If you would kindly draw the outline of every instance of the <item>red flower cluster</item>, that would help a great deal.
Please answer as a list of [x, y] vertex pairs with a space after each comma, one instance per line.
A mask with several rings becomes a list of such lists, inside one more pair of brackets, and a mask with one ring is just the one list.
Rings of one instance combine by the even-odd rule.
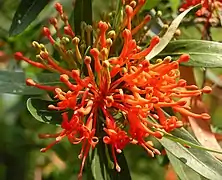
[[196, 15], [199, 16], [205, 16], [209, 18], [211, 18], [214, 11], [218, 11], [216, 10], [221, 9], [222, 5], [222, 0], [186, 0], [181, 7], [181, 9], [179, 10], [183, 11], [189, 8], [190, 7], [194, 6], [198, 4], [202, 4], [202, 8], [196, 12]]
[[[67, 88], [41, 85], [31, 79], [27, 79], [27, 85], [54, 92], [55, 96], [59, 101], [56, 106], [50, 104], [49, 108], [55, 110], [71, 110], [74, 112], [70, 120], [66, 112], [62, 114], [63, 120], [61, 124], [62, 131], [58, 134], [52, 135], [47, 134], [41, 137], [48, 138], [55, 138], [55, 141], [40, 151], [46, 151], [66, 137], [67, 137], [72, 144], [82, 143], [82, 149], [79, 156], [82, 161], [79, 176], [81, 178], [85, 161], [90, 149], [95, 147], [99, 140], [98, 124], [102, 124], [104, 130], [106, 135], [102, 137], [103, 142], [111, 147], [116, 170], [121, 171], [117, 161], [116, 153], [120, 153], [125, 146], [130, 143], [140, 145], [152, 156], [160, 153], [146, 138], [150, 136], [161, 138], [164, 131], [169, 132], [184, 125], [174, 116], [166, 117], [162, 108], [169, 107], [183, 116], [190, 116], [206, 120], [210, 118], [208, 114], [196, 114], [189, 111], [189, 108], [183, 98], [201, 95], [203, 93], [208, 93], [212, 90], [208, 87], [199, 90], [196, 86], [190, 86], [186, 85], [186, 80], [180, 79], [179, 67], [179, 63], [189, 61], [189, 55], [182, 55], [178, 60], [172, 61], [170, 57], [167, 57], [163, 60], [159, 60], [154, 64], [150, 64], [149, 60], [145, 58], [150, 52], [159, 42], [159, 37], [153, 37], [148, 48], [143, 49], [137, 45], [133, 35], [142, 25], [132, 28], [132, 19], [146, 1], [139, 0], [137, 5], [135, 1], [125, 2], [125, 12], [124, 29], [121, 36], [124, 42], [122, 49], [119, 55], [115, 57], [110, 57], [110, 51], [115, 40], [116, 36], [115, 32], [108, 23], [100, 21], [98, 24], [98, 33], [92, 48], [90, 50], [90, 56], [84, 56], [80, 53], [79, 44], [80, 40], [76, 37], [69, 24], [60, 4], [55, 5], [56, 9], [65, 25], [64, 29], [65, 37], [63, 37], [57, 26], [58, 19], [54, 18], [50, 21], [56, 29], [59, 40], [54, 40], [48, 28], [42, 29], [45, 35], [59, 52], [63, 59], [72, 67], [78, 67], [70, 70], [61, 66], [47, 51], [43, 45], [36, 42], [32, 44], [41, 52], [37, 55], [39, 62], [33, 61], [25, 57], [19, 51], [15, 55], [15, 59], [19, 60], [23, 60], [39, 68], [46, 69], [60, 73], [60, 80]], [[112, 112], [116, 113], [121, 112], [125, 118], [123, 123], [127, 128], [120, 126]], [[85, 66], [88, 74], [84, 76], [78, 65]], [[150, 18], [146, 17], [143, 21], [147, 22]]]

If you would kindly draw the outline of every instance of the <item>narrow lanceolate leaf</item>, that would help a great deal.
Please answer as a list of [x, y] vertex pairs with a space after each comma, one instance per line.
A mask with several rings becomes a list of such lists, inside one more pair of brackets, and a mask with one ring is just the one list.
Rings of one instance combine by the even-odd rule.
[[160, 2], [160, 0], [148, 0], [150, 1], [146, 1], [145, 5], [143, 6], [143, 10], [149, 10], [157, 6]]
[[75, 32], [77, 35], [81, 35], [81, 23], [84, 22], [89, 25], [92, 25], [92, 0], [76, 0], [74, 6], [74, 26]]
[[156, 57], [162, 58], [167, 56], [171, 56], [174, 59], [176, 59], [183, 54], [189, 54], [190, 56], [190, 60], [186, 63], [183, 64], [187, 66], [206, 67], [222, 67], [222, 43], [210, 41], [198, 40], [176, 40], [178, 41], [173, 41], [168, 44], [167, 47]]
[[180, 0], [169, 0], [170, 4], [170, 6], [173, 12], [176, 13], [178, 12], [178, 9], [180, 5]]
[[[4, 71], [0, 71], [0, 93], [4, 93], [17, 94], [26, 95], [43, 94], [45, 91], [32, 87], [27, 86], [25, 82], [26, 77], [30, 77], [31, 76], [26, 76], [25, 73], [21, 72], [14, 72]], [[35, 76], [34, 79], [38, 82], [44, 85], [57, 85], [62, 83], [59, 80], [59, 76], [58, 74], [50, 73], [43, 73]]]
[[87, 174], [87, 179], [90, 180], [94, 180], [99, 179], [104, 180], [102, 179], [107, 179], [108, 175], [101, 172], [104, 170], [105, 166], [104, 164], [100, 164], [99, 156], [98, 155], [97, 151], [98, 151], [96, 147], [95, 149], [91, 150], [90, 149], [89, 155], [87, 159], [87, 170], [86, 168]]
[[174, 170], [177, 174], [179, 176], [180, 180], [201, 180], [205, 179], [204, 177], [197, 173], [193, 170], [178, 159], [170, 152], [167, 149], [167, 155], [172, 166]]
[[[212, 121], [205, 121], [197, 119], [190, 117], [188, 117], [189, 122], [191, 126], [191, 128], [195, 136], [200, 143], [203, 147], [212, 149], [217, 151], [222, 152], [222, 149], [217, 141], [217, 140], [213, 132], [212, 133], [210, 122]], [[205, 104], [199, 99], [194, 99], [192, 105], [192, 112], [194, 112], [198, 114], [203, 113], [208, 113], [208, 110]], [[222, 160], [222, 154], [218, 153], [210, 153], [219, 159]], [[190, 99], [186, 99], [187, 102], [191, 101]]]
[[13, 18], [12, 24], [9, 31], [9, 35], [12, 36], [16, 35], [20, 33], [28, 27], [31, 23], [38, 15], [50, 1], [48, 0], [22, 0]]
[[52, 105], [56, 105], [56, 103], [52, 101], [49, 101], [36, 98], [29, 98], [27, 101], [27, 108], [33, 117], [37, 120], [41, 122], [52, 124], [60, 125], [62, 121], [61, 111], [51, 110], [48, 109], [48, 106], [54, 104]]
[[197, 87], [201, 89], [204, 85], [206, 76], [206, 69], [201, 67], [194, 67], [196, 68], [191, 68], [193, 71], [194, 81], [195, 79], [196, 85], [199, 86]]
[[117, 3], [115, 16], [114, 21], [114, 25], [113, 29], [117, 32], [120, 32], [118, 31], [122, 28], [121, 27], [120, 25], [123, 19], [123, 4], [121, 0], [118, 0]]
[[[222, 163], [213, 156], [210, 153], [203, 149], [190, 147], [191, 148], [185, 147], [188, 144], [181, 145], [180, 143], [176, 142], [173, 141], [165, 137], [160, 140], [160, 142], [171, 154], [196, 172], [200, 174], [204, 177], [208, 179], [221, 180], [222, 178], [222, 170], [221, 172], [222, 167]], [[172, 134], [177, 137], [193, 144], [195, 144], [200, 147], [200, 145], [195, 138], [190, 135], [185, 129], [181, 128], [182, 129], [175, 130]]]
[[[211, 130], [210, 127], [210, 123], [205, 121], [201, 121], [198, 119], [192, 118], [190, 117], [188, 118], [191, 125], [191, 127], [195, 135], [198, 140], [204, 147], [213, 149], [222, 152], [222, 148], [221, 147], [217, 141], [215, 136]], [[222, 160], [222, 154], [214, 153], [213, 154], [214, 156], [221, 160]]]
[[92, 180], [123, 180], [121, 179], [131, 180], [130, 172], [128, 168], [127, 162], [126, 160], [123, 152], [119, 154], [117, 152], [116, 155], [118, 163], [121, 168], [121, 172], [117, 172], [114, 166], [111, 150], [111, 147], [106, 145], [102, 142], [99, 142], [96, 147], [90, 154], [88, 161], [87, 175], [87, 179]]
[[174, 20], [171, 24], [164, 36], [162, 37], [160, 41], [152, 50], [146, 57], [147, 60], [150, 60], [160, 53], [167, 45], [170, 41], [174, 35], [174, 34], [178, 27], [181, 22], [186, 15], [192, 10], [197, 8], [199, 6], [195, 6], [193, 7], [192, 7], [188, 9], [182, 13], [175, 19]]

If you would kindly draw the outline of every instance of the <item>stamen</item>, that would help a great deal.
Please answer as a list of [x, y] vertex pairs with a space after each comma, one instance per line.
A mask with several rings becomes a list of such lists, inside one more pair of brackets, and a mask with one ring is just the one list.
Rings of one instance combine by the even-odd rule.
[[81, 79], [80, 76], [80, 71], [78, 70], [72, 70], [72, 77], [77, 83], [78, 84], [81, 86], [86, 87], [87, 87], [89, 82], [84, 80], [85, 79]]
[[183, 56], [182, 54], [178, 60], [176, 60], [180, 63], [183, 63], [184, 61], [184, 63], [189, 61], [190, 57], [188, 54], [183, 54]]
[[61, 67], [55, 63], [53, 58], [50, 56], [49, 55], [47, 52], [42, 52], [44, 51], [40, 52], [40, 54], [41, 58], [42, 58], [48, 61], [48, 62], [54, 69], [63, 74], [67, 74], [67, 75], [71, 76], [71, 72]]
[[79, 48], [78, 44], [79, 46], [80, 39], [77, 37], [75, 37], [75, 39], [74, 37], [72, 41], [75, 47], [76, 56], [79, 63], [81, 64], [82, 57], [80, 52]]
[[63, 11], [63, 8], [61, 4], [60, 3], [56, 3], [55, 6], [55, 8], [59, 13], [61, 16], [64, 12]]
[[210, 119], [210, 115], [206, 113], [198, 114], [191, 112], [183, 108], [177, 107], [173, 107], [173, 111], [174, 109], [175, 111], [180, 113], [181, 114], [185, 116], [191, 117], [199, 119], [208, 120]]
[[70, 90], [75, 91], [77, 91], [79, 89], [78, 86], [79, 85], [73, 85], [69, 80], [69, 76], [65, 74], [61, 74], [63, 75], [60, 75], [60, 81], [64, 83], [68, 86]]
[[106, 46], [106, 31], [108, 30], [108, 26], [106, 22], [99, 21], [101, 22], [98, 23], [98, 27], [100, 30], [100, 35], [99, 33], [100, 38], [101, 48], [107, 47]]
[[133, 18], [140, 10], [144, 5], [146, 1], [147, 0], [138, 0], [138, 4], [134, 10], [132, 17]]
[[[137, 5], [135, 9], [134, 9], [132, 14], [130, 18], [130, 22], [134, 17], [140, 10], [143, 6], [145, 4], [146, 0], [139, 0]], [[123, 22], [123, 26], [122, 29], [125, 28], [126, 25], [127, 27], [129, 20], [128, 18], [130, 17], [126, 16]], [[126, 8], [128, 6], [132, 8], [131, 6], [127, 5], [126, 4]]]
[[155, 107], [168, 107], [179, 106], [183, 106], [187, 104], [187, 102], [185, 101], [180, 101], [176, 102], [172, 102], [170, 103], [164, 102], [158, 102], [158, 103], [153, 106]]
[[71, 38], [74, 38], [75, 37], [75, 33], [73, 32], [71, 27], [69, 26], [65, 26], [64, 29], [64, 33], [67, 35], [71, 36]]
[[38, 68], [45, 69], [47, 69], [46, 66], [38, 62], [35, 62], [23, 56], [24, 55], [20, 52], [16, 52], [14, 55], [14, 58], [17, 60], [23, 60], [28, 63]]
[[98, 73], [100, 73], [100, 72], [102, 68], [99, 58], [99, 54], [100, 54], [97, 48], [94, 48], [90, 50], [90, 54], [93, 56], [94, 60], [95, 71]]
[[33, 81], [34, 80], [29, 78], [27, 79], [26, 80], [26, 84], [29, 86], [33, 86], [43, 90], [50, 91], [54, 91], [56, 87], [51, 86], [47, 86], [39, 84]]
[[160, 40], [158, 36], [156, 36], [152, 38], [150, 43], [149, 47], [138, 53], [133, 55], [132, 58], [135, 59], [140, 59], [148, 55], [154, 47], [158, 44]]
[[79, 114], [83, 116], [88, 115], [91, 111], [94, 103], [92, 103], [94, 102], [90, 100], [87, 102], [87, 106], [85, 108], [81, 107], [78, 111]]
[[125, 12], [126, 10], [127, 18], [127, 29], [131, 31], [131, 23], [133, 12], [133, 8], [131, 6], [127, 5], [126, 4]]
[[84, 152], [84, 155], [83, 156], [81, 165], [79, 174], [78, 175], [78, 180], [81, 180], [82, 178], [82, 173], [86, 158], [88, 155], [90, 148], [90, 144], [87, 144], [86, 148]]
[[61, 40], [62, 36], [58, 27], [58, 20], [55, 18], [50, 18], [49, 21], [50, 24], [52, 24], [56, 31], [56, 34]]
[[110, 74], [111, 78], [115, 77], [121, 70], [121, 68], [119, 64], [118, 64], [113, 67], [112, 68]]
[[[84, 60], [85, 63], [87, 67], [88, 73], [92, 81], [94, 82], [94, 75], [92, 69], [91, 68], [91, 64], [90, 66], [91, 62], [91, 57], [90, 56], [86, 56]], [[94, 83], [94, 84], [95, 84], [96, 83]]]
[[91, 43], [92, 39], [91, 35], [92, 37], [92, 33], [93, 29], [91, 25], [87, 25], [85, 30], [86, 30], [87, 39], [86, 37], [87, 45], [88, 46], [90, 46], [92, 44], [94, 43]]
[[121, 53], [119, 57], [119, 59], [124, 58], [126, 55], [128, 50], [128, 46], [130, 41], [132, 38], [132, 36], [130, 31], [131, 30], [125, 29], [122, 34], [122, 35], [124, 39], [124, 43]]
[[115, 167], [118, 172], [122, 171], [121, 170], [120, 166], [119, 166], [117, 161], [115, 152], [114, 147], [112, 144], [112, 154], [114, 161]]
[[139, 25], [138, 25], [131, 31], [132, 35], [134, 35], [145, 25], [150, 21], [151, 17], [150, 15], [147, 15]]
[[132, 0], [134, 1], [131, 1], [129, 5], [133, 8], [135, 8], [137, 4], [136, 1]]
[[55, 41], [51, 35], [51, 34], [50, 30], [46, 27], [43, 27], [43, 31], [42, 31], [44, 35], [48, 38], [51, 44], [54, 45]]
[[110, 30], [107, 34], [107, 38], [111, 38], [113, 41], [116, 37], [116, 34], [114, 30]]

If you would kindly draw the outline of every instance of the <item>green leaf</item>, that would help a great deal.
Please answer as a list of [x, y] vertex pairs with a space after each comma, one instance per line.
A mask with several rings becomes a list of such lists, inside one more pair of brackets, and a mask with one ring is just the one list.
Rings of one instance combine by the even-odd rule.
[[87, 24], [92, 25], [92, 0], [77, 0], [75, 1], [74, 12], [74, 24], [75, 34], [77, 35], [81, 35], [81, 22], [85, 22]]
[[[187, 148], [177, 142], [175, 142], [165, 137], [164, 137], [160, 140], [159, 140], [162, 145], [174, 156], [186, 165], [204, 177], [208, 179], [211, 179], [218, 180], [222, 179], [222, 170], [221, 172], [222, 167], [222, 163], [209, 153], [205, 150], [198, 148]], [[193, 144], [196, 144], [196, 146], [200, 146], [200, 145], [195, 138], [188, 133], [185, 129], [181, 128], [173, 131], [172, 134], [177, 137]]]
[[179, 25], [183, 19], [191, 10], [195, 9], [200, 6], [198, 5], [199, 6], [195, 6], [190, 8], [186, 10], [182, 13], [176, 18], [173, 21], [165, 34], [160, 40], [160, 41], [151, 51], [146, 57], [147, 60], [150, 60], [160, 53], [167, 45], [170, 41], [174, 35], [174, 34], [177, 29]]
[[155, 7], [160, 3], [160, 0], [148, 0], [150, 1], [146, 1], [145, 5], [143, 6], [143, 10], [150, 10]]
[[195, 67], [194, 69], [193, 67], [193, 72], [195, 80], [195, 81], [197, 85], [200, 89], [203, 87], [205, 81], [206, 71], [204, 68]]
[[[30, 87], [26, 85], [25, 81], [26, 77], [25, 73], [21, 72], [14, 72], [4, 71], [0, 71], [0, 93], [6, 93], [15, 94], [26, 95], [43, 94], [45, 91], [39, 89], [34, 87]], [[35, 75], [37, 76], [31, 77], [39, 83], [43, 84], [44, 85], [57, 85], [61, 84], [60, 80], [59, 79], [59, 75], [54, 73], [43, 73], [39, 74]], [[27, 76], [30, 77], [30, 76], [31, 75]]]
[[12, 24], [9, 31], [9, 35], [12, 36], [16, 35], [20, 33], [28, 27], [28, 26], [38, 15], [50, 1], [48, 0], [22, 0], [13, 18], [12, 23]]
[[96, 146], [96, 148], [90, 151], [87, 163], [87, 179], [90, 180], [95, 180], [99, 179], [103, 180], [107, 180], [110, 178], [108, 178], [109, 176], [104, 163], [100, 163], [100, 158], [98, 154], [98, 149]]
[[171, 8], [173, 12], [173, 13], [177, 13], [178, 11], [178, 9], [180, 5], [180, 0], [169, 0], [171, 7]]
[[113, 28], [116, 32], [118, 34], [121, 28], [121, 24], [123, 20], [123, 11], [124, 7], [122, 1], [123, 0], [118, 0], [117, 3], [115, 13]]
[[52, 110], [48, 109], [48, 106], [52, 104], [56, 105], [56, 103], [52, 101], [49, 101], [36, 98], [29, 98], [27, 101], [27, 108], [28, 110], [35, 119], [41, 122], [47, 123], [49, 124], [53, 124], [60, 125], [62, 121], [62, 117], [61, 115], [62, 111]]
[[179, 160], [171, 153], [167, 150], [167, 155], [174, 169], [178, 176], [179, 176], [180, 180], [190, 180], [194, 179], [196, 180], [200, 180], [204, 179], [204, 177], [194, 171], [189, 167], [184, 164], [184, 163]]
[[117, 162], [121, 168], [121, 172], [117, 172], [113, 165], [114, 165], [112, 161], [113, 161], [111, 149], [111, 147], [106, 145], [102, 142], [99, 142], [96, 147], [91, 153], [89, 157], [88, 166], [88, 171], [87, 176], [88, 174], [88, 179], [93, 180], [123, 180], [121, 179], [131, 180], [130, 172], [128, 168], [127, 162], [126, 160], [123, 152], [119, 154], [120, 153], [115, 153], [117, 158]]
[[174, 136], [170, 134], [166, 133], [165, 135], [164, 133], [164, 137], [166, 137], [166, 138], [178, 143], [183, 144], [181, 145], [186, 145], [190, 147], [198, 149], [203, 150], [214, 153], [222, 154], [222, 151], [215, 149], [208, 148], [203, 146], [202, 145], [193, 143], [189, 141], [183, 139], [176, 136]]
[[167, 47], [156, 57], [162, 58], [168, 56], [170, 56], [175, 59], [179, 58], [182, 54], [188, 54], [190, 55], [190, 59], [187, 63], [183, 63], [183, 65], [189, 66], [204, 67], [222, 67], [222, 43], [215, 42], [211, 41], [197, 40], [176, 40], [178, 41], [173, 41], [168, 44]]

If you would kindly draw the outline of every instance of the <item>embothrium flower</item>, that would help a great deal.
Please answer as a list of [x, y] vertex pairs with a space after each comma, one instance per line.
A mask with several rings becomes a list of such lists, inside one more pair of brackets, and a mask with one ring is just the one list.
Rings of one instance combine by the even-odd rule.
[[196, 12], [196, 15], [199, 16], [204, 16], [210, 18], [212, 17], [213, 13], [215, 13], [217, 14], [217, 12], [220, 8], [221, 10], [222, 5], [222, 1], [220, 0], [185, 0], [185, 1], [182, 5], [180, 10], [182, 11], [189, 8], [189, 7], [194, 6], [198, 4], [201, 4], [202, 5], [201, 9]]
[[[122, 24], [123, 30], [119, 37], [123, 39], [123, 47], [116, 57], [112, 53], [117, 35], [109, 23], [102, 21], [98, 22], [98, 32], [93, 44], [88, 53], [84, 51], [83, 45], [84, 41], [76, 37], [60, 4], [55, 5], [57, 11], [65, 25], [63, 34], [58, 28], [58, 18], [53, 18], [49, 21], [55, 28], [58, 39], [53, 38], [48, 28], [44, 27], [43, 32], [50, 42], [59, 53], [61, 57], [61, 61], [55, 60], [43, 45], [33, 41], [33, 46], [40, 52], [37, 56], [38, 61], [33, 61], [26, 57], [20, 52], [15, 53], [15, 59], [25, 61], [38, 68], [46, 69], [60, 74], [60, 81], [65, 85], [62, 87], [41, 85], [31, 79], [26, 80], [27, 85], [36, 87], [44, 90], [53, 92], [58, 101], [57, 105], [51, 105], [47, 108], [54, 110], [63, 111], [62, 115], [61, 132], [57, 134], [49, 134], [41, 135], [42, 138], [56, 138], [53, 142], [41, 150], [43, 153], [66, 137], [73, 144], [77, 144], [82, 143], [82, 147], [79, 157], [82, 161], [79, 176], [81, 178], [83, 169], [89, 150], [95, 148], [98, 142], [101, 141], [111, 147], [114, 164], [117, 171], [121, 170], [116, 157], [116, 153], [121, 153], [124, 148], [127, 144], [136, 144], [142, 147], [152, 156], [161, 154], [147, 138], [151, 136], [158, 138], [162, 138], [164, 132], [170, 132], [176, 128], [180, 128], [183, 124], [176, 116], [167, 117], [162, 109], [168, 107], [185, 117], [189, 116], [206, 120], [210, 118], [207, 113], [197, 114], [190, 112], [185, 100], [183, 98], [201, 95], [203, 93], [208, 93], [212, 90], [208, 87], [200, 89], [193, 85], [186, 85], [186, 81], [180, 78], [179, 63], [189, 61], [189, 56], [185, 54], [173, 62], [169, 56], [162, 60], [158, 60], [153, 64], [145, 58], [158, 43], [160, 39], [156, 36], [151, 39], [149, 47], [142, 49], [138, 44], [133, 36], [145, 24], [141, 22], [138, 26], [134, 27], [131, 22], [135, 15], [146, 1], [138, 0], [138, 2], [134, 1], [124, 1], [125, 7], [125, 17]], [[116, 118], [115, 114], [121, 114], [120, 120]], [[68, 110], [71, 110], [72, 116], [68, 117]], [[147, 17], [143, 20], [146, 22], [151, 18]], [[80, 67], [85, 67], [85, 71]]]

